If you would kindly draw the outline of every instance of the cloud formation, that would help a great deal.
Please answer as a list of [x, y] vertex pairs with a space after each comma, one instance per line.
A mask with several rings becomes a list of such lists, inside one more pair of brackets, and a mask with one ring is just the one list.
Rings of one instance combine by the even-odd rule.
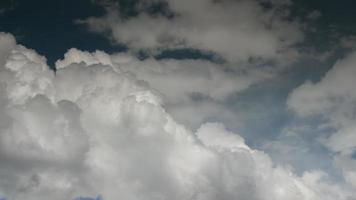
[[[302, 40], [304, 36], [302, 29], [302, 25], [296, 20], [291, 20], [288, 9], [292, 1], [258, 0], [242, 0], [236, 1], [224, 0], [220, 1], [204, 0], [197, 0], [193, 1], [185, 0], [145, 0], [137, 2], [133, 9], [138, 14], [130, 17], [121, 12], [116, 3], [108, 3], [104, 4], [107, 10], [107, 15], [100, 17], [92, 17], [78, 22], [87, 25], [93, 31], [101, 33], [107, 33], [112, 40], [118, 43], [126, 44], [130, 49], [143, 50], [154, 52], [159, 52], [167, 49], [186, 48], [191, 48], [214, 53], [226, 60], [231, 62], [244, 61], [251, 59], [279, 60], [288, 61], [294, 60], [299, 53], [292, 47]], [[159, 6], [160, 4], [162, 8], [160, 13], [152, 13], [152, 8]]]
[[330, 199], [351, 200], [356, 194], [348, 185], [334, 184], [327, 180], [327, 175], [320, 171], [305, 172], [303, 176], [298, 176], [288, 167], [274, 164], [266, 153], [247, 147], [242, 137], [229, 131], [220, 123], [203, 123], [195, 133], [177, 123], [164, 108], [164, 98], [151, 84], [138, 79], [142, 71], [131, 71], [127, 69], [125, 57], [97, 52], [92, 54], [75, 50], [68, 51], [66, 59], [57, 62], [57, 70], [56, 74], [48, 68], [44, 58], [34, 51], [17, 44], [11, 35], [0, 33], [0, 40], [0, 161], [0, 196], [10, 200], [33, 200], [50, 199], [54, 200], [75, 199], [84, 196], [100, 197], [105, 200], [120, 199], [138, 200], [175, 199], [214, 200], [218, 199], [265, 200], [269, 199], [282, 200], [326, 200]]
[[333, 67], [325, 75], [319, 82], [313, 83], [309, 81], [294, 90], [290, 95], [287, 103], [289, 107], [302, 117], [316, 116], [322, 118], [323, 122], [317, 125], [331, 128], [332, 130], [330, 134], [324, 134], [321, 140], [323, 144], [333, 152], [335, 153], [334, 160], [336, 166], [342, 169], [345, 180], [349, 181], [356, 188], [356, 162], [353, 155], [356, 150], [356, 129], [355, 122], [356, 118], [355, 114], [356, 108], [356, 96], [355, 91], [356, 77], [356, 53], [352, 52], [344, 58], [337, 61]]
[[267, 69], [242, 67], [238, 68], [223, 64], [219, 64], [200, 59], [190, 60], [161, 59], [159, 60], [152, 58], [141, 60], [130, 54], [124, 53], [109, 55], [101, 51], [97, 51], [92, 53], [80, 51], [76, 49], [70, 49], [64, 56], [64, 60], [58, 60], [56, 63], [57, 68], [60, 69], [70, 64], [83, 62], [88, 65], [97, 64], [109, 65], [116, 70], [120, 70], [148, 83], [156, 92], [160, 94], [165, 103], [165, 108], [177, 119], [181, 122], [190, 127], [196, 129], [204, 122], [213, 118], [220, 121], [229, 122], [238, 121], [236, 115], [224, 105], [225, 100], [237, 93], [245, 90], [251, 86], [274, 77], [276, 74]]

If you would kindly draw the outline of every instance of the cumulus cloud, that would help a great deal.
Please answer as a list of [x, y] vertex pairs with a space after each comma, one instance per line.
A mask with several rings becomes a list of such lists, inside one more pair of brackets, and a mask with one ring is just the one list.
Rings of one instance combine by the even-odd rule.
[[235, 199], [258, 200], [271, 199], [350, 200], [356, 193], [346, 185], [336, 184], [326, 181], [327, 175], [319, 171], [307, 172], [301, 177], [294, 174], [290, 168], [274, 164], [265, 152], [252, 149], [246, 145], [242, 137], [228, 130], [220, 123], [204, 123], [195, 133], [176, 122], [164, 108], [164, 98], [148, 84], [139, 80], [125, 70], [125, 58], [114, 56], [115, 60], [103, 52], [91, 54], [72, 49], [67, 55], [74, 59], [78, 58], [81, 62], [68, 62], [64, 60], [57, 62], [57, 71], [55, 75], [45, 63], [45, 58], [33, 51], [17, 44], [11, 35], [0, 33], [1, 66], [0, 87], [0, 196], [10, 200], [73, 199], [86, 199], [82, 196], [90, 196], [99, 199], [129, 199], [133, 200], [148, 199], [192, 199], [196, 200]]
[[153, 58], [149, 58], [144, 60], [140, 60], [133, 56], [127, 53], [115, 54], [110, 56], [101, 51], [97, 51], [92, 53], [80, 51], [76, 49], [71, 49], [65, 54], [64, 59], [56, 62], [57, 69], [60, 69], [72, 63], [79, 63], [83, 62], [88, 65], [97, 64], [109, 65], [113, 67], [117, 70], [121, 70], [132, 73], [137, 79], [146, 81], [154, 88], [158, 90], [165, 95], [168, 101], [172, 102], [186, 100], [191, 96], [198, 93], [203, 96], [216, 100], [224, 99], [235, 92], [243, 90], [249, 87], [250, 85], [262, 80], [272, 77], [272, 74], [267, 71], [259, 70], [254, 70], [238, 69], [214, 63], [204, 60], [185, 60], [165, 59], [157, 60]]
[[324, 119], [323, 125], [333, 129], [331, 135], [327, 135], [322, 138], [322, 143], [326, 145], [330, 150], [336, 153], [335, 158], [335, 164], [343, 170], [345, 179], [356, 186], [356, 166], [356, 162], [352, 157], [353, 154], [356, 148], [356, 132], [355, 120], [356, 102], [355, 87], [356, 81], [355, 77], [356, 73], [356, 53], [354, 52], [344, 58], [336, 62], [334, 66], [330, 69], [320, 81], [315, 83], [307, 82], [294, 90], [291, 94], [288, 101], [288, 106], [300, 116], [304, 117], [313, 116], [318, 116]]
[[[229, 61], [245, 61], [251, 58], [289, 61], [294, 59], [299, 53], [292, 47], [303, 39], [302, 25], [296, 20], [291, 20], [288, 9], [292, 1], [254, 0], [246, 0], [236, 1], [224, 0], [220, 1], [204, 0], [165, 0], [161, 1], [151, 0], [138, 1], [134, 8], [136, 15], [132, 16], [127, 16], [117, 8], [117, 4], [111, 3], [104, 4], [107, 9], [107, 15], [100, 17], [93, 17], [83, 20], [78, 20], [79, 23], [86, 24], [93, 31], [107, 34], [114, 42], [126, 44], [130, 49], [139, 50], [146, 50], [153, 53], [168, 49], [185, 48], [191, 48], [200, 50], [206, 52], [212, 52]], [[161, 5], [161, 9], [160, 13], [152, 13], [153, 8]]]
[[64, 59], [56, 61], [56, 69], [61, 69], [73, 63], [84, 63], [88, 65], [96, 64], [107, 65], [111, 67], [115, 70], [130, 74], [139, 80], [142, 80], [149, 84], [161, 97], [165, 101], [165, 106], [174, 117], [188, 126], [195, 129], [199, 127], [201, 123], [213, 118], [220, 121], [236, 123], [238, 117], [223, 104], [231, 96], [248, 88], [253, 85], [269, 79], [276, 75], [268, 69], [247, 67], [236, 68], [225, 64], [219, 64], [199, 59], [191, 60], [159, 59], [149, 58], [144, 60], [140, 60], [128, 53], [122, 53], [109, 55], [101, 51], [91, 52], [85, 52], [75, 49], [71, 49], [64, 55]]

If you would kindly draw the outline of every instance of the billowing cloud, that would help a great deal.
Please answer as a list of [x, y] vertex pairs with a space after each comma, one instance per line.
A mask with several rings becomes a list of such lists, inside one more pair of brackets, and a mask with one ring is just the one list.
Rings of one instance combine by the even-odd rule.
[[[145, 50], [152, 52], [160, 51], [168, 49], [185, 48], [191, 48], [200, 50], [206, 52], [212, 52], [229, 61], [245, 61], [251, 58], [258, 59], [291, 61], [299, 53], [292, 47], [303, 39], [302, 25], [295, 20], [291, 20], [288, 9], [292, 1], [254, 0], [231, 1], [229, 0], [215, 1], [209, 0], [165, 0], [161, 1], [151, 0], [138, 1], [133, 10], [138, 14], [133, 16], [126, 16], [117, 9], [117, 4], [105, 4], [107, 9], [107, 15], [100, 17], [93, 17], [77, 22], [87, 24], [92, 31], [108, 34], [111, 39], [116, 42], [126, 44], [130, 49]], [[153, 8], [161, 5], [160, 13], [152, 13]]]
[[164, 97], [148, 83], [137, 79], [132, 71], [126, 69], [125, 57], [113, 55], [114, 59], [102, 52], [98, 52], [94, 55], [72, 49], [67, 55], [74, 59], [79, 58], [80, 62], [58, 61], [56, 75], [45, 63], [45, 58], [33, 51], [17, 44], [11, 35], [1, 33], [0, 38], [0, 112], [0, 196], [10, 200], [33, 200], [50, 199], [54, 200], [73, 199], [82, 199], [86, 196], [105, 200], [118, 199], [138, 200], [143, 199], [177, 199], [211, 200], [220, 199], [263, 200], [267, 199], [284, 200], [335, 200], [351, 200], [356, 194], [348, 185], [342, 183], [334, 184], [327, 180], [327, 175], [320, 171], [307, 172], [302, 176], [297, 176], [290, 168], [274, 164], [265, 152], [252, 149], [246, 145], [242, 137], [228, 130], [220, 123], [204, 123], [195, 133], [176, 122], [164, 108]]
[[223, 64], [214, 63], [204, 60], [197, 59], [193, 60], [186, 60], [164, 59], [158, 60], [151, 58], [140, 60], [133, 56], [127, 53], [122, 53], [109, 55], [101, 51], [97, 51], [92, 53], [80, 51], [76, 49], [70, 49], [65, 55], [63, 60], [56, 61], [56, 67], [60, 69], [73, 63], [78, 64], [82, 62], [88, 65], [97, 64], [107, 65], [118, 71], [128, 73], [140, 80], [147, 82], [164, 100], [165, 106], [174, 117], [185, 124], [193, 128], [198, 128], [202, 122], [214, 118], [221, 121], [228, 122], [238, 121], [236, 115], [224, 105], [224, 101], [231, 96], [248, 88], [253, 85], [269, 79], [277, 75], [267, 69], [242, 67], [238, 68]]
[[131, 55], [126, 53], [116, 54], [110, 56], [100, 51], [92, 53], [80, 51], [76, 49], [70, 49], [65, 55], [65, 59], [57, 61], [56, 65], [59, 70], [68, 64], [75, 63], [98, 64], [109, 65], [120, 70], [134, 74], [137, 79], [146, 81], [165, 96], [167, 101], [172, 102], [187, 100], [196, 93], [214, 100], [221, 100], [226, 98], [235, 92], [243, 90], [247, 88], [252, 84], [272, 77], [272, 73], [265, 70], [254, 70], [238, 69], [220, 64], [213, 63], [208, 61], [196, 59], [197, 60], [186, 60], [164, 59], [158, 60], [151, 58], [146, 59], [142, 61]]
[[336, 153], [335, 158], [335, 164], [343, 170], [345, 179], [352, 183], [356, 188], [356, 162], [353, 156], [356, 149], [356, 129], [355, 122], [356, 118], [355, 114], [356, 108], [356, 95], [355, 90], [356, 78], [356, 53], [354, 52], [336, 62], [334, 66], [330, 69], [320, 81], [315, 83], [307, 82], [294, 90], [291, 94], [288, 101], [288, 106], [302, 117], [315, 116], [323, 118], [323, 123], [317, 125], [332, 128], [331, 134], [325, 134], [321, 142], [332, 151]]

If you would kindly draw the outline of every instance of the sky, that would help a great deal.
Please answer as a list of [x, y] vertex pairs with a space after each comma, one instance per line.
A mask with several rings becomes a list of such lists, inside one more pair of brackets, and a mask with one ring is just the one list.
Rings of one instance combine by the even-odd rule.
[[356, 44], [356, 2], [348, 0], [106, 0], [46, 1], [5, 0], [0, 2], [0, 200], [39, 200], [43, 199], [64, 200], [111, 200], [116, 199], [139, 200], [233, 200], [356, 200], [356, 194]]

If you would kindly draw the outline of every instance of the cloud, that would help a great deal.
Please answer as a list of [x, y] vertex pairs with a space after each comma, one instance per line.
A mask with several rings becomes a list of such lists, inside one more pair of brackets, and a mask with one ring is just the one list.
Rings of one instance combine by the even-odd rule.
[[[164, 100], [151, 86], [135, 78], [132, 74], [125, 71], [125, 62], [111, 65], [109, 55], [99, 52], [93, 54], [72, 50], [67, 54], [82, 61], [78, 63], [59, 61], [56, 76], [45, 63], [45, 58], [35, 52], [17, 44], [11, 35], [1, 33], [0, 38], [1, 49], [0, 88], [0, 194], [7, 199], [25, 199], [32, 200], [51, 199], [55, 200], [72, 199], [80, 199], [85, 196], [101, 199], [180, 199], [208, 200], [223, 199], [275, 199], [292, 200], [309, 199], [314, 200], [349, 199], [356, 194], [346, 185], [336, 184], [323, 180], [328, 176], [319, 171], [307, 172], [300, 177], [287, 167], [274, 164], [265, 152], [252, 149], [246, 145], [242, 137], [228, 130], [220, 123], [204, 123], [195, 133], [176, 122], [164, 108]], [[114, 55], [116, 59], [125, 61], [125, 57]]]
[[165, 102], [165, 106], [174, 117], [188, 126], [195, 129], [199, 127], [201, 123], [213, 119], [226, 122], [230, 122], [235, 125], [238, 117], [228, 108], [223, 104], [227, 99], [238, 92], [244, 91], [251, 86], [274, 77], [277, 74], [265, 68], [242, 67], [238, 68], [224, 64], [219, 64], [200, 59], [190, 60], [185, 60], [163, 59], [158, 60], [151, 58], [140, 60], [128, 53], [122, 53], [110, 55], [100, 51], [92, 52], [85, 52], [75, 49], [71, 49], [65, 54], [64, 59], [56, 61], [56, 69], [61, 69], [73, 63], [84, 63], [88, 65], [96, 64], [107, 65], [111, 67], [116, 71], [128, 73], [140, 80], [144, 81], [152, 87], [160, 96]]
[[154, 88], [160, 91], [170, 102], [186, 100], [191, 96], [197, 93], [215, 100], [219, 100], [224, 99], [235, 92], [243, 90], [255, 83], [272, 77], [272, 74], [267, 71], [261, 70], [254, 70], [238, 69], [221, 64], [218, 64], [203, 60], [185, 60], [165, 59], [157, 60], [153, 58], [149, 58], [142, 61], [127, 53], [108, 55], [103, 52], [99, 51], [92, 53], [80, 51], [76, 49], [71, 49], [65, 54], [65, 58], [56, 62], [57, 69], [60, 69], [72, 63], [79, 63], [83, 62], [88, 65], [97, 64], [109, 65], [119, 70], [132, 73], [137, 79], [146, 81]]
[[[167, 49], [188, 48], [198, 49], [204, 52], [212, 52], [231, 62], [242, 61], [246, 61], [251, 58], [268, 60], [289, 61], [294, 60], [299, 53], [292, 47], [303, 40], [304, 36], [301, 23], [296, 20], [290, 20], [289, 11], [290, 1], [252, 0], [233, 1], [225, 0], [221, 1], [199, 0], [192, 1], [186, 0], [178, 0], [156, 1], [148, 0], [150, 1], [140, 1], [134, 6], [134, 10], [137, 15], [131, 16], [127, 16], [118, 9], [116, 4], [106, 3], [107, 13], [105, 16], [97, 17], [93, 17], [83, 20], [76, 21], [81, 24], [86, 24], [92, 31], [107, 34], [114, 42], [126, 44], [130, 49], [137, 50], [146, 50], [153, 53], [163, 51]], [[152, 13], [150, 8], [154, 7], [159, 5], [163, 5], [160, 13]]]
[[310, 12], [307, 16], [308, 19], [311, 20], [316, 20], [322, 16], [322, 13], [321, 12], [317, 10], [314, 10]]
[[345, 36], [340, 39], [340, 44], [339, 44], [342, 48], [349, 49], [353, 50], [355, 48], [356, 42], [356, 37], [354, 36]]
[[356, 139], [355, 132], [356, 128], [354, 124], [356, 119], [355, 115], [356, 107], [356, 96], [354, 91], [354, 87], [356, 83], [355, 74], [356, 76], [356, 53], [353, 52], [344, 58], [337, 61], [333, 67], [325, 75], [320, 81], [315, 83], [307, 82], [297, 88], [289, 95], [288, 106], [297, 113], [300, 117], [318, 116], [324, 119], [324, 121], [321, 125], [329, 127], [333, 129], [331, 135], [325, 135], [322, 139], [322, 143], [332, 151], [336, 153], [335, 158], [335, 164], [343, 170], [345, 179], [356, 186], [356, 179], [354, 178], [356, 174], [356, 161], [351, 157], [356, 147]]

